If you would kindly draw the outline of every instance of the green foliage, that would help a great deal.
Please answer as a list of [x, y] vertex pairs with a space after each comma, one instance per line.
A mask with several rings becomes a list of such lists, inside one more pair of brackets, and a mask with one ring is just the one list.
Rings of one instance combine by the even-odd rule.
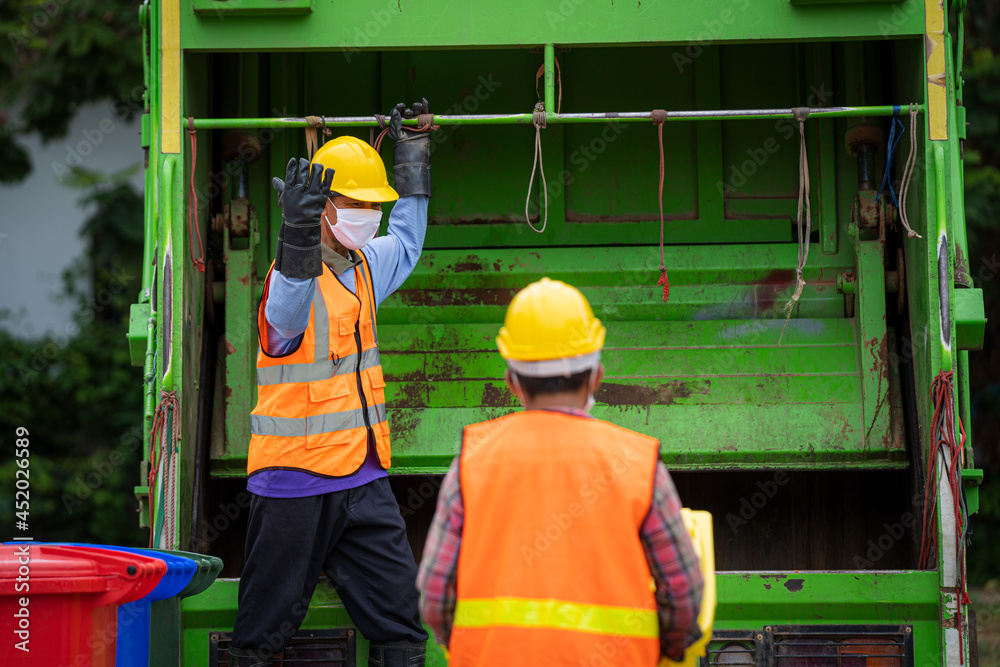
[[[81, 203], [96, 204], [95, 212], [85, 223], [85, 231], [91, 242], [91, 251], [85, 259], [64, 274], [67, 297], [78, 302], [74, 322], [63, 331], [37, 340], [22, 340], [2, 329], [3, 319], [11, 319], [9, 313], [0, 317], [0, 344], [7, 362], [0, 369], [0, 432], [13, 439], [16, 427], [28, 428], [30, 444], [30, 530], [26, 533], [39, 540], [93, 541], [134, 545], [146, 544], [148, 533], [139, 529], [133, 487], [139, 483], [139, 462], [142, 457], [142, 372], [131, 366], [125, 338], [129, 305], [139, 288], [142, 242], [130, 228], [142, 229], [142, 197], [119, 179], [106, 179], [82, 198]], [[0, 488], [13, 489], [15, 462], [6, 456], [0, 464]], [[15, 524], [13, 494], [7, 493], [0, 508], [0, 524], [8, 526]]]
[[0, 48], [0, 182], [20, 181], [30, 170], [30, 158], [16, 139], [26, 133], [39, 133], [45, 141], [64, 136], [73, 114], [85, 103], [114, 99], [117, 111], [124, 120], [142, 109], [142, 42], [138, 14], [139, 3], [120, 0], [8, 0], [0, 17], [0, 33], [6, 36], [8, 44]]
[[1000, 42], [1000, 13], [993, 3], [970, 3], [966, 11], [967, 38], [964, 59], [964, 104], [967, 108], [968, 138], [964, 148], [966, 221], [969, 240], [970, 267], [977, 287], [983, 288], [988, 321], [988, 338], [984, 350], [970, 353], [970, 384], [972, 399], [971, 433], [977, 464], [985, 469], [985, 480], [980, 492], [981, 510], [970, 522], [974, 532], [968, 552], [968, 570], [970, 583], [981, 584], [1000, 575], [1000, 448], [1000, 340], [995, 333], [1000, 317], [1000, 235], [996, 212], [1000, 209], [1000, 58], [993, 47]]
[[980, 489], [980, 509], [978, 514], [972, 518], [971, 524], [973, 533], [968, 551], [969, 555], [967, 569], [968, 580], [971, 584], [980, 585], [998, 577], [998, 551], [1000, 551], [1000, 474], [987, 475]]

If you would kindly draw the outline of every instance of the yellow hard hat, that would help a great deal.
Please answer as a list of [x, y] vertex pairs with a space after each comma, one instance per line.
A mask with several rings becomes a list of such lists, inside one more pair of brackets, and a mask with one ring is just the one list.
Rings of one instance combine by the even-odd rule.
[[515, 295], [508, 309], [496, 342], [501, 355], [515, 372], [524, 376], [543, 377], [574, 374], [597, 366], [607, 330], [594, 315], [590, 304], [578, 289], [561, 281], [543, 278], [524, 288]]
[[395, 190], [389, 186], [385, 166], [380, 156], [368, 143], [353, 136], [341, 136], [327, 142], [317, 150], [310, 163], [336, 169], [331, 189], [335, 192], [360, 201], [377, 202], [385, 202], [397, 200], [399, 196]]

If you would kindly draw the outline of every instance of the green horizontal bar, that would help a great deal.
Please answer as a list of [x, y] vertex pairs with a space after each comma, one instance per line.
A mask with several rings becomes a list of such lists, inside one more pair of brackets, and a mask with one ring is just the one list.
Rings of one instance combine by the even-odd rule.
[[[658, 246], [637, 246], [553, 248], [448, 249], [426, 250], [405, 285], [406, 289], [441, 289], [441, 274], [447, 273], [449, 289], [460, 289], [473, 287], [522, 288], [529, 282], [545, 277], [563, 280], [577, 287], [589, 286], [643, 284], [650, 272], [658, 278], [660, 262]], [[793, 285], [798, 249], [795, 243], [741, 244], [674, 246], [664, 248], [664, 259], [669, 268], [671, 285], [698, 284], [743, 284], [783, 282]], [[854, 268], [855, 258], [816, 254], [810, 257], [803, 276], [807, 283], [819, 281], [834, 284], [838, 274]]]
[[[785, 349], [796, 347], [820, 348], [856, 345], [853, 320], [841, 318], [821, 319], [797, 318], [785, 324], [783, 320], [705, 320], [694, 322], [663, 321], [652, 325], [648, 322], [622, 321], [608, 325], [604, 350], [631, 349], [651, 349], [779, 347]], [[422, 324], [417, 322], [379, 326], [379, 342], [383, 363], [391, 363], [397, 352], [405, 352], [433, 350], [440, 353], [481, 351], [497, 353], [495, 339], [501, 326], [500, 320], [489, 323]]]
[[[905, 448], [865, 447], [865, 427], [860, 404], [796, 404], [777, 405], [708, 405], [596, 406], [592, 412], [595, 417], [659, 438], [661, 442], [661, 456], [669, 468], [677, 470], [786, 468], [803, 469], [906, 468]], [[480, 408], [397, 408], [389, 410], [389, 422], [392, 430], [393, 466], [399, 472], [410, 467], [435, 468], [444, 473], [459, 449], [462, 430], [465, 425], [498, 417], [513, 411], [507, 407]], [[713, 425], [713, 437], [705, 438], [706, 425]], [[685, 442], [684, 450], [676, 445]]]
[[[938, 586], [938, 573], [934, 571], [852, 571], [838, 572], [788, 571], [784, 572], [719, 572], [716, 577], [717, 591], [716, 627], [720, 629], [760, 628], [764, 625], [793, 624], [895, 623], [906, 624], [922, 620], [939, 620], [940, 590]], [[715, 517], [717, 535], [719, 522], [723, 517]]]
[[[794, 115], [793, 109], [759, 109], [755, 110], [667, 111], [666, 121], [721, 120], [744, 119], [793, 119]], [[193, 120], [195, 129], [305, 128], [312, 124], [304, 118], [235, 118], [199, 119]], [[514, 114], [466, 115], [433, 115], [433, 123], [440, 125], [500, 125], [533, 124], [533, 115], [529, 113]], [[650, 112], [618, 112], [579, 114], [557, 114], [546, 112], [546, 123], [606, 123], [610, 121], [623, 122], [650, 122]], [[809, 118], [823, 117], [892, 116], [895, 108], [891, 105], [815, 108], [810, 111]], [[373, 117], [332, 117], [324, 119], [325, 125], [345, 127], [376, 127], [380, 123]], [[403, 120], [404, 125], [413, 126], [418, 124], [418, 119]], [[920, 113], [925, 108], [919, 105]]]
[[[771, 289], [767, 292], [744, 286], [742, 291], [724, 287], [699, 286], [695, 288], [672, 287], [670, 301], [667, 305], [662, 302], [662, 289], [650, 280], [650, 286], [628, 290], [624, 288], [587, 288], [581, 290], [591, 303], [596, 316], [606, 323], [625, 321], [674, 321], [730, 318], [763, 319], [784, 319], [783, 306], [794, 292], [794, 288]], [[458, 305], [450, 306], [441, 301], [446, 295], [402, 291], [393, 295], [380, 306], [379, 317], [382, 324], [401, 325], [414, 320], [414, 307], [421, 307], [424, 320], [439, 323], [502, 322], [514, 292], [487, 295], [457, 294]], [[814, 318], [832, 318], [843, 314], [843, 297], [831, 289], [807, 284], [795, 308], [795, 317]], [[622, 301], [614, 301], [616, 296], [622, 297]]]
[[[606, 376], [594, 397], [598, 405], [618, 404], [645, 405], [776, 405], [792, 403], [859, 403], [861, 399], [861, 381], [858, 375], [782, 375], [761, 374], [750, 376], [717, 376], [701, 378], [636, 378], [626, 375]], [[494, 407], [518, 408], [521, 404], [508, 390], [502, 380], [479, 380], [389, 382], [386, 391], [387, 404], [399, 408], [453, 408], [487, 404]]]

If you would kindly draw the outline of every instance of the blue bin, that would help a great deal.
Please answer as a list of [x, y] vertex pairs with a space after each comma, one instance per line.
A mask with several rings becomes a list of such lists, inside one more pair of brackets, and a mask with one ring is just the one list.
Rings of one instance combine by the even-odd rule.
[[165, 561], [167, 572], [153, 591], [143, 598], [120, 606], [118, 612], [118, 630], [116, 652], [116, 667], [149, 667], [150, 626], [151, 604], [181, 594], [199, 567], [195, 560], [154, 550], [120, 546], [79, 543], [63, 543], [69, 546], [110, 550], [136, 554]]

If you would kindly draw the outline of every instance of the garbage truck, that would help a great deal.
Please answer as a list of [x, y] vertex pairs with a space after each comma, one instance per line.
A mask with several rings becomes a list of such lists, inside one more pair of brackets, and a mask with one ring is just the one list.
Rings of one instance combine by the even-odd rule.
[[[459, 451], [463, 426], [520, 409], [502, 381], [504, 367], [494, 343], [506, 307], [519, 288], [546, 276], [580, 287], [607, 328], [604, 379], [592, 414], [656, 438], [685, 506], [712, 513], [717, 596], [714, 629], [701, 665], [822, 666], [976, 665], [975, 621], [965, 588], [965, 550], [980, 480], [969, 436], [969, 352], [983, 345], [985, 317], [966, 238], [963, 203], [963, 0], [882, 2], [870, 0], [564, 0], [450, 3], [439, 0], [146, 0], [139, 12], [144, 34], [146, 98], [140, 138], [146, 158], [142, 289], [131, 311], [128, 335], [132, 363], [143, 367], [145, 453], [135, 491], [152, 546], [217, 555], [227, 564], [218, 581], [178, 610], [183, 665], [225, 665], [236, 611], [250, 497], [246, 489], [250, 415], [256, 400], [257, 311], [282, 217], [270, 179], [332, 137], [350, 135], [372, 143], [396, 102], [430, 100], [434, 187], [424, 252], [414, 273], [378, 310], [392, 451], [391, 481], [415, 556], [420, 557], [443, 473]], [[325, 579], [278, 664], [366, 665], [367, 644]], [[444, 653], [430, 644], [427, 664], [446, 665]]]

